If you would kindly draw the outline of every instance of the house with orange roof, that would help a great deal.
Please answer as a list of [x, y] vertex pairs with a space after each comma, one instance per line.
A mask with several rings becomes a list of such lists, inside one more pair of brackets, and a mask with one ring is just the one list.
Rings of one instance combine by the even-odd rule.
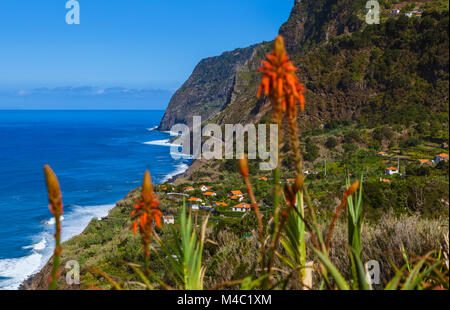
[[438, 154], [435, 159], [434, 161], [435, 163], [439, 163], [441, 161], [448, 161], [449, 159], [449, 155], [444, 153], [440, 153], [442, 154]]
[[191, 191], [194, 191], [195, 190], [194, 187], [190, 186], [186, 187], [184, 189], [185, 192]]
[[246, 203], [241, 203], [232, 207], [231, 208], [232, 211], [239, 212], [249, 212], [251, 209], [251, 205]]
[[260, 177], [259, 180], [262, 181], [267, 182], [268, 180], [268, 178], [266, 177]]
[[227, 207], [228, 205], [227, 203], [223, 202], [217, 202], [213, 205], [216, 207]]
[[378, 156], [386, 156], [389, 154], [386, 152], [378, 152]]
[[232, 190], [229, 195], [232, 196], [243, 197], [243, 193], [239, 190]]
[[233, 200], [239, 200], [237, 201], [242, 202], [244, 199], [244, 197], [240, 196], [231, 196], [230, 199]]
[[202, 203], [202, 199], [194, 197], [192, 197], [188, 199], [189, 205], [189, 207], [193, 210], [199, 210], [200, 206], [200, 203]]
[[387, 183], [391, 183], [391, 180], [387, 179], [380, 178], [380, 182]]
[[239, 200], [237, 201], [242, 202], [244, 200], [244, 196], [242, 192], [239, 190], [232, 190], [229, 194], [231, 200]]
[[391, 175], [398, 174], [399, 172], [399, 170], [395, 167], [389, 167], [387, 168], [386, 169], [385, 174], [387, 175]]
[[294, 179], [286, 179], [286, 182], [289, 183], [295, 183], [296, 180]]
[[212, 197], [218, 195], [214, 192], [206, 192], [202, 195], [207, 196], [208, 196]]
[[433, 163], [429, 160], [427, 159], [426, 159], [420, 159], [418, 160], [421, 165], [425, 164], [429, 165]]
[[204, 185], [200, 186], [199, 189], [203, 192], [205, 192], [211, 189], [212, 189], [212, 187]]

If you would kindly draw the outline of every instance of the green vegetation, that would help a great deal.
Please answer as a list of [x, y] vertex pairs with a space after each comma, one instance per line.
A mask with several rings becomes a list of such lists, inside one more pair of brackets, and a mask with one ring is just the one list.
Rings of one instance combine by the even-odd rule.
[[[448, 245], [449, 161], [431, 162], [440, 153], [448, 154], [448, 5], [441, 1], [421, 2], [422, 18], [408, 18], [403, 15], [391, 17], [384, 11], [382, 25], [366, 25], [362, 22], [365, 1], [301, 1], [281, 31], [289, 36], [298, 25], [294, 18], [307, 10], [313, 18], [304, 28], [306, 40], [287, 46], [306, 83], [307, 113], [299, 116], [301, 149], [298, 153], [286, 142], [281, 149], [282, 165], [274, 176], [259, 171], [255, 160], [248, 163], [254, 199], [249, 195], [240, 175], [238, 162], [233, 160], [211, 161], [199, 164], [199, 168], [188, 176], [157, 188], [163, 214], [175, 216], [175, 224], [157, 229], [150, 257], [150, 276], [144, 276], [137, 271], [144, 262], [140, 240], [130, 232], [130, 212], [141, 191], [133, 191], [111, 211], [106, 219], [92, 221], [83, 233], [64, 244], [61, 260], [78, 259], [82, 267], [82, 288], [127, 289], [182, 288], [262, 288], [303, 289], [308, 286], [306, 272], [308, 262], [313, 262], [311, 288], [369, 289], [363, 264], [370, 260], [378, 261], [382, 270], [381, 281], [374, 289], [425, 289], [429, 287], [448, 288]], [[210, 120], [242, 120], [243, 110], [252, 110], [264, 102], [253, 97], [260, 77], [253, 69], [267, 51], [268, 43], [255, 48], [256, 58], [245, 63], [233, 86], [239, 90], [237, 106], [230, 105]], [[261, 245], [256, 212], [235, 212], [230, 208], [240, 203], [229, 194], [233, 189], [244, 193], [243, 203], [258, 204], [267, 242]], [[300, 187], [294, 188], [292, 179], [297, 180], [295, 155], [303, 155], [304, 178]], [[173, 192], [203, 199], [200, 210], [184, 208], [186, 197], [169, 194]], [[339, 28], [326, 42], [322, 36], [328, 35], [333, 25], [344, 26], [347, 31]], [[217, 196], [205, 196], [200, 185], [210, 186]], [[399, 174], [385, 175], [386, 167], [399, 167]], [[388, 11], [396, 1], [380, 1], [383, 9]], [[268, 113], [259, 120], [264, 123], [271, 121]], [[293, 137], [285, 133], [283, 141], [293, 141]], [[416, 7], [411, 4], [402, 8], [405, 12]], [[219, 201], [226, 204], [206, 210]], [[202, 83], [214, 78], [212, 72]], [[343, 12], [335, 19], [329, 19], [338, 12]], [[280, 185], [276, 182], [278, 175], [282, 176]], [[231, 56], [224, 55], [228, 65]], [[94, 267], [104, 273], [92, 272]], [[293, 204], [294, 196], [300, 204]], [[192, 185], [193, 191], [184, 190]], [[351, 184], [350, 179], [360, 181]]]

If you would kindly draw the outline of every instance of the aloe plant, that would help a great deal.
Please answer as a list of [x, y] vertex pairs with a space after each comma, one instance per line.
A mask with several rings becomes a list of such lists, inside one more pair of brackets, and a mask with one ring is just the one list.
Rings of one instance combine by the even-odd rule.
[[[174, 280], [181, 289], [190, 290], [202, 290], [204, 277], [206, 268], [202, 264], [202, 257], [208, 218], [203, 221], [201, 229], [200, 236], [197, 235], [197, 231], [193, 222], [192, 215], [186, 215], [186, 207], [184, 203], [181, 212], [181, 217], [179, 234], [180, 238], [176, 237], [178, 232], [173, 233], [174, 238], [163, 240], [159, 237], [155, 238], [158, 244], [166, 257], [159, 256], [161, 262], [165, 267], [166, 271], [170, 274]], [[162, 284], [160, 280], [152, 273], [154, 279]]]
[[[348, 242], [352, 249], [354, 249], [355, 253], [360, 258], [362, 253], [361, 238], [362, 214], [362, 202], [363, 180], [363, 175], [361, 178], [359, 189], [353, 196], [349, 196], [347, 201], [348, 205]], [[347, 179], [347, 187], [351, 186], [350, 185], [350, 181], [351, 180]]]
[[290, 210], [285, 228], [285, 233], [281, 241], [283, 247], [287, 254], [287, 256], [279, 255], [283, 262], [292, 269], [297, 269], [299, 278], [303, 286], [305, 277], [306, 259], [305, 228], [305, 224], [300, 216], [304, 217], [303, 195], [302, 191], [297, 192], [298, 210], [300, 215], [296, 213], [293, 209]]

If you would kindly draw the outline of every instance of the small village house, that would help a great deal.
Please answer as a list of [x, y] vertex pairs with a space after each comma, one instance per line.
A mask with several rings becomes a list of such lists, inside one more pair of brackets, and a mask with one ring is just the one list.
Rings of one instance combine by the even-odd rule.
[[396, 15], [400, 14], [400, 9], [396, 8], [392, 9], [391, 10], [391, 14]]
[[189, 207], [193, 210], [199, 210], [200, 204], [202, 203], [202, 199], [194, 197], [192, 197], [188, 199]]
[[204, 196], [213, 197], [218, 195], [214, 192], [206, 192], [205, 191]]
[[268, 180], [268, 178], [266, 177], [260, 177], [259, 180], [262, 181], [267, 182]]
[[388, 167], [385, 172], [386, 175], [391, 175], [398, 174], [399, 172], [399, 170], [395, 167]]
[[239, 190], [232, 190], [229, 194], [229, 196], [243, 197], [244, 196], [242, 192]]
[[380, 152], [379, 151], [378, 156], [386, 156], [389, 154], [386, 152]]
[[419, 159], [418, 162], [419, 160], [420, 165], [426, 164], [427, 165], [431, 165], [432, 163], [430, 160], [426, 159]]
[[231, 196], [230, 199], [233, 200], [239, 200], [237, 201], [242, 202], [244, 199], [244, 197], [240, 196]]
[[245, 203], [241, 203], [232, 207], [231, 208], [232, 211], [237, 212], [248, 212], [252, 209], [251, 208], [250, 204]]
[[234, 190], [229, 193], [229, 195], [231, 200], [236, 200], [240, 202], [242, 202], [244, 200], [244, 196], [243, 193], [239, 190]]
[[228, 205], [227, 203], [223, 202], [216, 202], [214, 205], [214, 207], [227, 207]]
[[435, 159], [434, 161], [435, 163], [439, 163], [441, 161], [448, 161], [449, 159], [449, 155], [444, 153], [440, 153], [442, 154], [438, 154]]
[[389, 179], [380, 178], [380, 182], [387, 183], [391, 183], [391, 180]]
[[203, 192], [205, 192], [213, 188], [205, 185], [203, 185], [198, 188]]
[[171, 224], [173, 225], [175, 223], [174, 218], [172, 215], [167, 215], [169, 216], [163, 216], [163, 220], [164, 224]]
[[202, 201], [202, 199], [194, 197], [192, 197], [188, 199], [188, 202], [194, 202], [201, 203]]
[[286, 179], [286, 182], [291, 184], [294, 183], [295, 183], [295, 179]]
[[193, 188], [195, 187], [190, 186], [188, 187], [186, 187], [184, 188], [184, 192], [188, 192], [196, 190]]
[[414, 10], [406, 13], [405, 14], [406, 16], [410, 18], [414, 16], [415, 17], [421, 18], [422, 16], [422, 11]]

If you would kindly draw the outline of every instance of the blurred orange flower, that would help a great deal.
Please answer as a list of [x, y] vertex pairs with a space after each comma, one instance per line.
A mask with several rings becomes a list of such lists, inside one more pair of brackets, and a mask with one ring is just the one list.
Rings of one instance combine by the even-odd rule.
[[297, 110], [296, 103], [299, 102], [302, 112], [304, 109], [305, 100], [303, 94], [305, 90], [304, 85], [300, 83], [298, 78], [295, 73], [298, 70], [290, 60], [285, 48], [284, 40], [282, 36], [278, 35], [275, 41], [273, 49], [262, 62], [263, 66], [257, 70], [264, 74], [257, 95], [259, 99], [262, 93], [271, 98], [275, 109], [283, 112], [287, 111], [292, 116], [297, 116]]
[[154, 222], [159, 229], [161, 226], [161, 220], [162, 212], [158, 208], [159, 202], [156, 196], [154, 195], [151, 180], [150, 173], [146, 170], [142, 186], [142, 191], [141, 198], [137, 200], [136, 204], [134, 206], [134, 210], [131, 214], [133, 221], [132, 228], [135, 234], [137, 233], [138, 227], [142, 238], [142, 242], [144, 249], [144, 253], [146, 257], [149, 255], [148, 245], [150, 244], [152, 236]]

